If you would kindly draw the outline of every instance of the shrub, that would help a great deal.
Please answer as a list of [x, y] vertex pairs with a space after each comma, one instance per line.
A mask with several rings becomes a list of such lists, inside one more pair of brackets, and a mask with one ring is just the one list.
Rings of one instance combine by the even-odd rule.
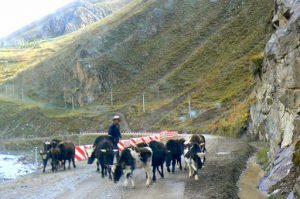
[[260, 80], [261, 79], [261, 75], [262, 71], [263, 63], [264, 54], [263, 53], [259, 53], [254, 55], [250, 58], [252, 63], [250, 66], [250, 70], [252, 74], [254, 77], [259, 76]]
[[294, 164], [298, 166], [299, 168], [300, 164], [300, 140], [296, 143], [295, 148], [295, 150], [293, 154], [293, 160]]
[[268, 147], [267, 143], [264, 143], [264, 146], [260, 147], [260, 148], [257, 153], [257, 163], [262, 166], [262, 167], [265, 171], [269, 165], [270, 162], [268, 156], [269, 147]]

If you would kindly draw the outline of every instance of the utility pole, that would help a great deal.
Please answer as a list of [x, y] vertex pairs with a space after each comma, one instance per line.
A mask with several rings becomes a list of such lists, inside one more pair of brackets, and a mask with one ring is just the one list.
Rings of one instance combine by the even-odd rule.
[[142, 97], [143, 105], [143, 112], [145, 112], [145, 95], [143, 91], [143, 99]]
[[65, 110], [67, 107], [66, 97], [64, 95], [64, 104]]
[[111, 86], [110, 92], [110, 96], [111, 106], [113, 106], [113, 90]]
[[72, 99], [72, 109], [74, 112], [74, 100], [73, 95], [71, 99]]
[[190, 119], [192, 119], [192, 115], [191, 104], [190, 94], [188, 95], [189, 107], [189, 115]]
[[8, 91], [8, 87], [6, 83], [5, 85], [5, 93], [6, 95]]
[[14, 97], [15, 92], [14, 81], [12, 84], [12, 93]]
[[21, 76], [21, 99], [22, 101], [24, 97], [24, 93], [23, 80], [23, 76]]
[[21, 86], [21, 100], [23, 100], [24, 96], [24, 94], [23, 83]]
[[38, 165], [38, 147], [35, 147], [35, 164]]
[[160, 98], [160, 90], [158, 89], [160, 89], [158, 85], [157, 94], [157, 99], [159, 102]]

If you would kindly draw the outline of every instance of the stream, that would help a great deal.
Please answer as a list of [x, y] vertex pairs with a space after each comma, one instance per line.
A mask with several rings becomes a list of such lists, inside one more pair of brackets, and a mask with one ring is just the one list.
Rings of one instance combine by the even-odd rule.
[[256, 155], [253, 156], [248, 159], [247, 164], [247, 165], [246, 169], [242, 173], [238, 182], [239, 192], [239, 197], [242, 199], [254, 199], [252, 198], [259, 199], [266, 199], [268, 196], [264, 193], [259, 190], [258, 187], [260, 180], [265, 174], [264, 170], [256, 163]]
[[22, 156], [9, 155], [5, 154], [0, 154], [0, 182], [2, 182], [10, 179], [14, 179], [18, 177], [19, 176], [21, 176], [29, 174], [35, 171], [36, 170], [36, 166], [25, 161], [24, 161]]

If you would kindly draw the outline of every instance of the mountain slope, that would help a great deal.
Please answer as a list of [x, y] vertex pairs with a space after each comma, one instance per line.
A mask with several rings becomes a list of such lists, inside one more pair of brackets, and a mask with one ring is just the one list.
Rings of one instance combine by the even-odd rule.
[[[14, 86], [15, 92], [19, 94], [23, 92], [25, 96], [31, 100], [40, 101], [55, 107], [72, 107], [72, 103], [78, 109], [104, 117], [109, 118], [111, 112], [119, 112], [124, 113], [131, 129], [149, 129], [158, 130], [162, 128], [190, 131], [201, 130], [236, 136], [244, 126], [248, 116], [248, 106], [252, 101], [251, 94], [254, 81], [249, 70], [252, 60], [262, 52], [270, 31], [270, 19], [272, 7], [272, 0], [195, 1], [191, 0], [186, 1], [172, 0], [165, 1], [151, 0], [144, 1], [140, 0], [131, 3], [119, 11], [96, 23], [78, 31], [59, 38], [61, 42], [66, 41], [64, 47], [57, 49], [40, 62], [32, 66], [32, 70], [25, 70], [2, 85]], [[188, 116], [188, 103], [189, 95], [191, 100], [192, 120]], [[146, 112], [142, 108], [142, 96], [144, 92], [146, 103]], [[110, 106], [111, 89], [112, 89], [114, 106]], [[82, 129], [89, 129], [86, 125], [82, 123]]]
[[75, 31], [99, 20], [105, 17], [110, 14], [116, 10], [121, 8], [132, 0], [116, 0], [112, 1], [104, 0], [77, 0], [61, 8], [53, 13], [46, 16], [41, 19], [30, 24], [0, 40], [1, 46], [22, 45], [26, 45], [26, 43], [38, 40], [42, 40], [46, 39], [53, 38]]

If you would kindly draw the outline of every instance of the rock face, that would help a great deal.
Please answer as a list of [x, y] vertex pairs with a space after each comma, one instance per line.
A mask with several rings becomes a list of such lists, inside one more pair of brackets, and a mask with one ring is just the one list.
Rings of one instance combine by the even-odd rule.
[[[250, 131], [253, 136], [269, 141], [270, 149], [269, 157], [273, 161], [273, 165], [269, 175], [263, 182], [267, 182], [268, 185], [262, 185], [265, 191], [270, 191], [271, 187], [279, 182], [288, 175], [292, 166], [291, 158], [292, 154], [289, 147], [294, 145], [295, 141], [299, 139], [300, 121], [299, 117], [300, 113], [300, 49], [299, 45], [300, 33], [300, 2], [293, 0], [275, 0], [275, 7], [272, 22], [275, 31], [266, 45], [264, 61], [259, 74], [256, 78], [257, 82], [256, 91], [257, 103], [251, 107], [251, 118]], [[277, 168], [282, 168], [279, 173]], [[282, 159], [287, 161], [278, 161]]]
[[259, 187], [261, 191], [268, 192], [272, 189], [272, 187], [275, 185], [280, 181], [288, 176], [291, 169], [292, 169], [293, 165], [292, 160], [292, 156], [294, 148], [293, 146], [289, 146], [289, 147], [284, 148], [280, 151], [278, 153], [274, 161], [273, 160], [272, 166], [273, 166], [268, 175], [264, 178], [262, 180]]
[[112, 13], [114, 11], [122, 7], [132, 0], [117, 0], [113, 1], [103, 0], [78, 0], [71, 3], [51, 14], [41, 19], [26, 26], [4, 38], [0, 40], [0, 44], [3, 46], [22, 45], [28, 42], [45, 39], [54, 38], [75, 31], [101, 19]]

